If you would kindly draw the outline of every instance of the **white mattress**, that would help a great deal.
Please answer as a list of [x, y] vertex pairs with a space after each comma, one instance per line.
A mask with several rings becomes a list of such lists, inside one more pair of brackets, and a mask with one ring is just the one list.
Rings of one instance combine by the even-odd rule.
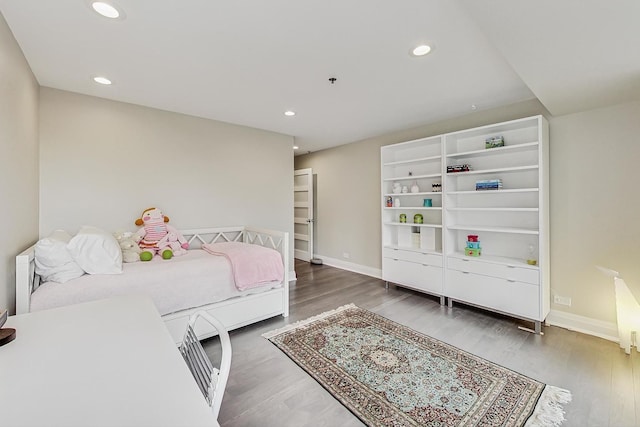
[[133, 294], [143, 294], [151, 297], [161, 315], [201, 306], [225, 300], [234, 297], [262, 292], [282, 285], [277, 282], [242, 292], [235, 288], [231, 267], [228, 260], [224, 257], [211, 255], [200, 249], [188, 250], [185, 255], [166, 260], [156, 257], [150, 262], [123, 263], [123, 273], [111, 275], [85, 275], [65, 283], [45, 282], [32, 293], [30, 311], [36, 311], [96, 300], [113, 296]]

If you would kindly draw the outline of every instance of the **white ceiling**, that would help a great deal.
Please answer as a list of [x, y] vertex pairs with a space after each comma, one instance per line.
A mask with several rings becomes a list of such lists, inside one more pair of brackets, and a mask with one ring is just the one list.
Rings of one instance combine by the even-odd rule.
[[[0, 9], [15, 36], [40, 85], [293, 135], [301, 154], [470, 113], [472, 104], [483, 110], [537, 97], [554, 116], [607, 105], [640, 99], [640, 2], [636, 0], [548, 0], [526, 1], [502, 0], [306, 0], [113, 0], [126, 13], [125, 19], [109, 20], [94, 13], [88, 0], [0, 0]], [[423, 42], [433, 43], [434, 52], [420, 59], [409, 55], [410, 49]], [[103, 74], [114, 81], [113, 86], [98, 86], [89, 77]], [[284, 117], [284, 110], [296, 110], [296, 117]], [[335, 85], [328, 82], [329, 77], [337, 78]]]

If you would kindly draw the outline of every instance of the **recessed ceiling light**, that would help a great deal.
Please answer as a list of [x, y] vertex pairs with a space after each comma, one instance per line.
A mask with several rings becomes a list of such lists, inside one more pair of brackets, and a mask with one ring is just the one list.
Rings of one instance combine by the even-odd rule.
[[472, 104], [471, 106], [471, 110], [475, 111], [478, 108], [476, 104]]
[[426, 45], [422, 45], [415, 47], [412, 51], [412, 55], [415, 56], [422, 56], [426, 55], [432, 51], [432, 50], [431, 46], [424, 44]]
[[294, 145], [293, 148], [294, 150], [298, 150], [300, 148], [296, 145]]
[[101, 15], [108, 18], [115, 19], [120, 17], [121, 13], [116, 7], [111, 4], [106, 2], [94, 1], [91, 5], [94, 10]]
[[297, 114], [293, 111], [289, 110], [284, 112], [284, 115], [289, 116], [294, 116]]
[[111, 85], [112, 83], [113, 82], [109, 79], [105, 77], [101, 76], [92, 77], [94, 78], [92, 79], [97, 83], [104, 85]]

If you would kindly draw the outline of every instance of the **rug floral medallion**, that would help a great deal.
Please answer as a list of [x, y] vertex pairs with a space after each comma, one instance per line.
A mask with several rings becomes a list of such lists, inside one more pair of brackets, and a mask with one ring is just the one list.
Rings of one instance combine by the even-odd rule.
[[[265, 334], [268, 339], [299, 365], [366, 424], [372, 426], [506, 426], [559, 425], [564, 419], [561, 404], [571, 399], [568, 391], [551, 387], [466, 352], [351, 304], [282, 329]], [[547, 387], [554, 395], [542, 396]]]

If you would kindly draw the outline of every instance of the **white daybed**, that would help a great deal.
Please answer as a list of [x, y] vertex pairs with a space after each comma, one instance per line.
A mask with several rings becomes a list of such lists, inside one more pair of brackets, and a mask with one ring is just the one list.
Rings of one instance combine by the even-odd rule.
[[[176, 343], [181, 342], [190, 317], [195, 311], [203, 310], [221, 321], [228, 331], [278, 315], [287, 317], [289, 313], [289, 233], [241, 226], [237, 227], [195, 229], [181, 231], [190, 244], [188, 254], [167, 261], [161, 260], [123, 264], [123, 275], [93, 275], [98, 277], [83, 277], [60, 284], [49, 282], [41, 285], [40, 278], [35, 272], [35, 244], [16, 256], [16, 315], [43, 309], [111, 296], [92, 291], [88, 293], [86, 284], [74, 287], [74, 280], [82, 279], [108, 281], [110, 277], [122, 284], [122, 280], [129, 278], [130, 289], [122, 286], [114, 292], [144, 293], [145, 288], [153, 287], [149, 292]], [[228, 261], [222, 257], [206, 254], [200, 249], [204, 243], [241, 242], [258, 245], [277, 250], [282, 258], [284, 277], [282, 283], [272, 283], [265, 287], [241, 291], [236, 291], [226, 278], [231, 276]], [[200, 268], [197, 263], [204, 258], [207, 263], [205, 271], [210, 271], [212, 284], [201, 280], [191, 284], [181, 285], [179, 277], [181, 267], [191, 270]], [[153, 271], [154, 263], [159, 268], [165, 268], [169, 281], [158, 280], [157, 273], [144, 275], [144, 270]], [[203, 321], [203, 327], [195, 330], [200, 339], [215, 335], [215, 330], [206, 327]], [[206, 301], [207, 290], [219, 283], [223, 290]], [[47, 294], [47, 301], [44, 305], [37, 297]], [[163, 286], [169, 288], [169, 293], [158, 293]], [[177, 301], [171, 301], [171, 291]], [[146, 277], [152, 283], [143, 283]], [[175, 272], [178, 277], [169, 277]]]

